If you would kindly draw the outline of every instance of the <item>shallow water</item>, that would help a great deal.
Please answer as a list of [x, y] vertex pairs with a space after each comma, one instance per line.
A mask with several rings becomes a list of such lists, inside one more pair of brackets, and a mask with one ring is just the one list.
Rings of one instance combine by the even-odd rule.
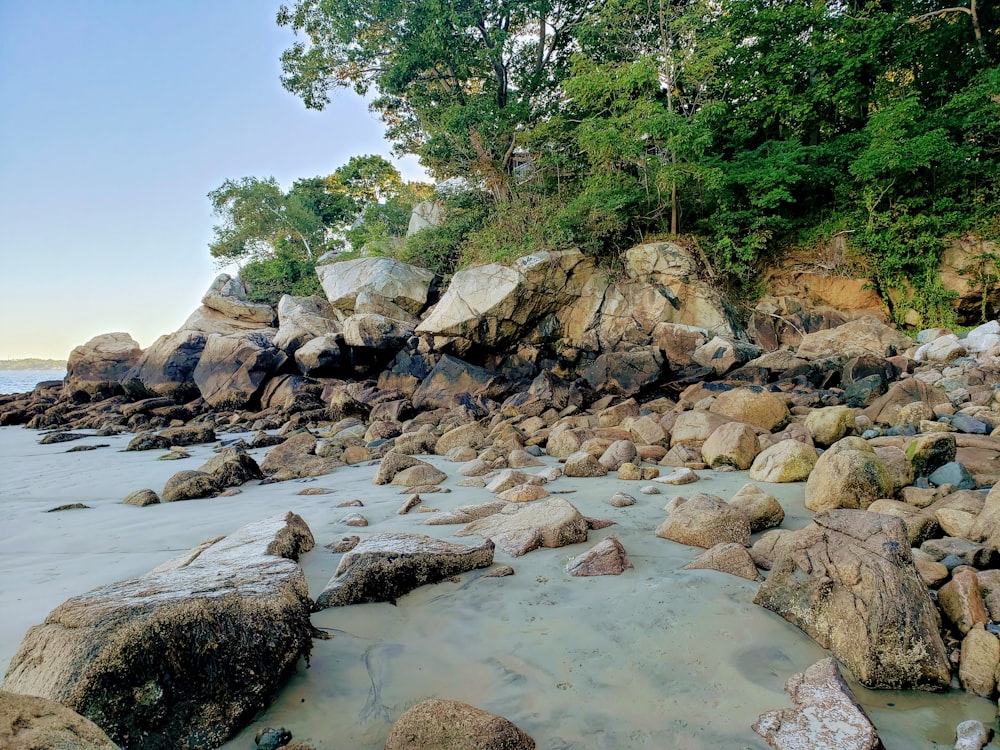
[[[320, 611], [312, 620], [334, 637], [315, 641], [309, 669], [303, 663], [270, 707], [224, 748], [253, 749], [253, 735], [260, 727], [282, 725], [318, 749], [381, 750], [393, 721], [412, 704], [429, 697], [455, 698], [506, 716], [525, 729], [543, 750], [574, 748], [594, 750], [766, 748], [750, 727], [761, 712], [790, 705], [782, 687], [787, 678], [828, 654], [777, 615], [752, 604], [755, 583], [712, 571], [679, 570], [700, 552], [653, 536], [670, 496], [705, 491], [727, 499], [747, 481], [746, 473], [702, 472], [703, 480], [653, 496], [638, 494], [639, 484], [607, 479], [559, 480], [548, 488], [577, 490], [562, 496], [590, 516], [615, 520], [617, 525], [591, 533], [588, 543], [511, 558], [498, 550], [495, 561], [514, 566], [515, 576], [491, 580], [477, 570], [452, 581], [423, 587], [391, 603], [366, 604]], [[348, 467], [313, 482], [246, 486], [240, 496], [136, 508], [120, 504], [125, 494], [145, 486], [159, 491], [173, 472], [198, 467], [211, 453], [211, 446], [196, 446], [189, 460], [158, 462], [159, 452], [122, 453], [128, 435], [40, 447], [37, 432], [0, 427], [0, 499], [5, 519], [0, 531], [0, 671], [5, 669], [25, 630], [68, 597], [110, 581], [139, 575], [198, 542], [267, 516], [292, 510], [304, 516], [317, 539], [317, 548], [301, 558], [314, 598], [332, 575], [340, 558], [322, 545], [352, 533], [411, 532], [474, 545], [479, 539], [452, 537], [461, 526], [424, 526], [424, 513], [395, 514], [405, 498], [397, 488], [372, 486], [373, 466]], [[970, 717], [992, 724], [996, 704], [958, 692], [941, 695], [863, 690], [852, 684], [879, 729], [888, 750], [953, 747], [955, 724]], [[570, 559], [609, 534], [619, 537], [636, 568], [616, 577], [572, 578], [562, 569]], [[450, 494], [425, 494], [423, 505], [444, 510], [493, 498], [485, 489], [455, 487], [457, 464], [433, 458], [449, 475]], [[811, 515], [802, 506], [803, 485], [762, 485], [786, 507], [786, 528], [801, 528]], [[604, 501], [620, 489], [637, 497], [636, 506], [614, 509]], [[345, 515], [359, 510], [372, 524], [359, 530], [339, 524]], [[86, 502], [92, 509], [48, 514], [43, 510], [67, 502]], [[80, 444], [112, 443], [110, 448], [66, 455], [67, 448]], [[331, 495], [296, 496], [300, 489], [320, 486], [335, 490]], [[361, 498], [364, 508], [335, 508], [335, 504]]]
[[0, 394], [23, 393], [31, 391], [40, 382], [54, 380], [62, 380], [66, 374], [65, 370], [0, 370]]

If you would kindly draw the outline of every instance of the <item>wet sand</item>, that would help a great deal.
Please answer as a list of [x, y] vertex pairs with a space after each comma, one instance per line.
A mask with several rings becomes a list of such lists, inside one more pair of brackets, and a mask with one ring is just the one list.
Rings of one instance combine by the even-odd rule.
[[[748, 480], [745, 472], [703, 472], [698, 484], [662, 488], [659, 496], [640, 495], [641, 482], [561, 478], [546, 488], [573, 491], [563, 496], [585, 515], [615, 521], [616, 525], [591, 533], [587, 543], [511, 558], [498, 549], [495, 563], [512, 565], [515, 576], [491, 579], [481, 569], [404, 595], [398, 602], [356, 605], [317, 612], [312, 621], [334, 637], [315, 641], [310, 667], [302, 665], [271, 706], [224, 748], [253, 749], [253, 735], [261, 726], [284, 726], [317, 749], [381, 750], [393, 721], [413, 703], [432, 697], [459, 699], [507, 717], [533, 736], [540, 750], [734, 749], [768, 747], [749, 727], [761, 712], [791, 705], [783, 690], [784, 680], [828, 654], [799, 630], [751, 602], [758, 584], [712, 571], [679, 570], [702, 551], [654, 537], [669, 497], [705, 491], [727, 499]], [[160, 452], [122, 452], [131, 436], [96, 438], [47, 446], [37, 445], [38, 432], [0, 427], [0, 607], [0, 672], [5, 671], [25, 631], [65, 599], [105, 583], [140, 575], [199, 542], [288, 509], [304, 516], [318, 545], [301, 560], [315, 598], [336, 569], [339, 557], [322, 546], [350, 534], [389, 532], [421, 533], [470, 545], [479, 539], [453, 537], [461, 526], [426, 526], [427, 513], [396, 514], [405, 497], [397, 488], [372, 485], [373, 465], [344, 468], [314, 481], [244, 485], [242, 495], [137, 508], [120, 504], [128, 492], [145, 487], [158, 491], [175, 471], [198, 468], [212, 453], [212, 446], [194, 446], [191, 459], [159, 461]], [[956, 691], [943, 695], [866, 690], [850, 683], [872, 717], [888, 750], [953, 747], [955, 725], [971, 717], [992, 725], [996, 704]], [[564, 572], [566, 562], [610, 534], [621, 540], [635, 568], [617, 577], [573, 578]], [[422, 505], [445, 510], [494, 498], [485, 489], [456, 487], [458, 464], [432, 457], [449, 476], [450, 493], [425, 494]], [[811, 515], [802, 507], [804, 484], [757, 484], [780, 499], [786, 511], [785, 528], [801, 528]], [[605, 502], [619, 489], [635, 496], [637, 505], [616, 509]], [[371, 525], [358, 530], [341, 524], [342, 517], [360, 511]], [[90, 509], [45, 513], [51, 506], [82, 501]], [[332, 495], [297, 496], [307, 487], [328, 487]], [[66, 454], [72, 446], [103, 443], [111, 447]], [[364, 508], [335, 508], [338, 503], [358, 498]], [[266, 450], [251, 452], [260, 461]]]

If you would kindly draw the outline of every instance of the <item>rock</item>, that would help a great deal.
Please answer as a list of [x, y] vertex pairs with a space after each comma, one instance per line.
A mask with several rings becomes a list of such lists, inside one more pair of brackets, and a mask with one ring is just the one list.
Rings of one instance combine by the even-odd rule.
[[542, 499], [550, 496], [549, 491], [538, 485], [526, 483], [514, 486], [498, 494], [498, 499], [508, 502], [517, 503], [532, 502], [536, 500]]
[[413, 406], [418, 409], [449, 408], [460, 406], [471, 407], [474, 411], [486, 400], [495, 400], [500, 398], [506, 393], [507, 385], [506, 379], [501, 375], [444, 354], [414, 392], [412, 398]]
[[586, 541], [588, 528], [586, 519], [574, 506], [564, 499], [557, 497], [526, 505], [508, 505], [500, 512], [474, 521], [457, 532], [456, 536], [476, 535], [491, 539], [506, 553], [516, 557], [542, 546], [549, 547], [559, 547]]
[[600, 477], [605, 476], [608, 472], [607, 468], [596, 458], [591, 454], [582, 450], [574, 453], [567, 457], [563, 469], [566, 477]]
[[857, 702], [839, 670], [835, 658], [826, 658], [814, 664], [803, 673], [794, 674], [786, 683], [785, 687], [796, 706], [790, 709], [783, 709], [762, 714], [753, 727], [754, 731], [765, 739], [775, 750], [799, 750], [827, 748], [842, 750], [885, 750], [875, 728], [863, 709]]
[[231, 446], [223, 449], [197, 470], [210, 475], [214, 478], [216, 487], [221, 488], [238, 486], [252, 480], [263, 479], [264, 475], [256, 461], [241, 446]]
[[938, 590], [938, 604], [947, 621], [963, 634], [967, 634], [978, 626], [985, 626], [989, 619], [982, 596], [976, 572], [970, 568], [964, 568], [953, 573], [951, 580]]
[[692, 359], [696, 364], [712, 369], [719, 376], [754, 359], [762, 354], [762, 349], [756, 345], [716, 335], [712, 340], [696, 349], [692, 355]]
[[765, 492], [752, 483], [746, 483], [729, 501], [729, 505], [745, 514], [750, 524], [751, 533], [756, 533], [780, 525], [784, 519], [785, 513], [779, 501], [773, 496]]
[[435, 452], [439, 455], [446, 455], [456, 448], [468, 447], [478, 451], [489, 443], [486, 432], [477, 423], [469, 423], [451, 429], [444, 433], [437, 441], [435, 445]]
[[355, 548], [360, 542], [360, 536], [347, 536], [337, 541], [329, 543], [325, 547], [335, 553], [345, 553]]
[[914, 360], [920, 362], [926, 362], [949, 363], [960, 357], [966, 356], [968, 353], [955, 334], [948, 333], [920, 346], [913, 355]]
[[214, 335], [209, 337], [193, 374], [194, 380], [202, 396], [208, 405], [218, 410], [245, 408], [253, 403], [265, 381], [281, 367], [287, 359], [286, 355], [273, 344], [274, 332], [270, 330], [223, 335]]
[[887, 499], [880, 499], [871, 503], [867, 509], [871, 512], [898, 518], [902, 520], [906, 529], [907, 537], [911, 547], [917, 547], [930, 537], [940, 532], [940, 528], [933, 515], [927, 512], [916, 508], [906, 503]]
[[344, 315], [334, 309], [329, 302], [319, 295], [307, 296], [293, 296], [285, 294], [281, 297], [277, 306], [277, 313], [279, 324], [273, 343], [291, 357], [305, 344], [316, 338], [341, 333], [340, 321]]
[[865, 450], [848, 449], [840, 450], [831, 449], [820, 455], [807, 480], [805, 494], [805, 507], [815, 512], [837, 508], [865, 509], [874, 501], [881, 498], [891, 498], [894, 490], [894, 484], [885, 466], [872, 449], [865, 445]]
[[623, 492], [616, 492], [608, 501], [609, 504], [614, 507], [628, 507], [636, 504], [636, 499], [632, 496]]
[[892, 384], [886, 393], [873, 401], [863, 412], [871, 421], [878, 424], [893, 425], [897, 423], [900, 411], [906, 405], [918, 401], [922, 402], [933, 409], [937, 405], [950, 403], [947, 396], [940, 389], [932, 387], [914, 378], [910, 378]]
[[52, 700], [2, 690], [0, 694], [0, 746], [6, 750], [119, 750], [118, 746], [95, 724], [74, 711]]
[[[413, 326], [408, 323], [372, 313], [350, 315], [342, 322], [342, 331], [345, 345], [354, 349], [364, 349], [382, 352], [389, 352], [393, 355], [404, 346], [413, 334]], [[392, 356], [381, 359], [379, 363], [384, 364], [390, 360]]]
[[575, 558], [564, 568], [570, 575], [578, 577], [608, 575], [619, 575], [626, 570], [634, 567], [628, 559], [624, 548], [616, 537], [611, 536], [604, 539], [590, 549]]
[[160, 498], [154, 490], [146, 488], [134, 491], [127, 496], [122, 502], [125, 504], [141, 507], [160, 503]]
[[894, 689], [945, 689], [950, 681], [950, 670], [940, 632], [937, 611], [913, 563], [904, 526], [900, 520], [863, 511], [833, 510], [817, 514], [812, 525], [796, 533], [784, 554], [773, 563], [770, 575], [761, 585], [754, 602], [781, 615], [834, 654], [866, 687]]
[[333, 577], [316, 600], [316, 610], [365, 602], [391, 601], [420, 586], [478, 568], [487, 567], [493, 563], [494, 543], [487, 539], [479, 548], [442, 541], [429, 536], [400, 534], [378, 534], [364, 539], [352, 550], [344, 554]]
[[830, 407], [812, 410], [806, 415], [805, 425], [816, 444], [822, 447], [826, 447], [835, 443], [853, 430], [855, 418], [855, 411], [847, 406], [834, 406]]
[[680, 413], [670, 431], [671, 446], [682, 444], [697, 446], [702, 446], [720, 425], [733, 421], [728, 417], [700, 409]]
[[599, 463], [608, 471], [617, 471], [623, 464], [633, 462], [638, 455], [635, 444], [630, 440], [616, 440], [607, 448], [599, 459]]
[[215, 334], [222, 335], [254, 331], [262, 331], [271, 330], [271, 325], [253, 321], [234, 318], [224, 313], [201, 304], [180, 326], [180, 331], [197, 331], [207, 336]]
[[818, 331], [804, 335], [796, 353], [798, 357], [811, 360], [836, 356], [845, 356], [852, 357], [872, 354], [882, 357], [893, 356], [908, 349], [913, 341], [874, 317], [862, 317], [831, 329]]
[[457, 337], [488, 349], [496, 349], [517, 339], [536, 321], [568, 304], [581, 294], [586, 277], [592, 273], [593, 262], [576, 250], [561, 252], [540, 251], [518, 259], [509, 265], [495, 263], [464, 269], [455, 273], [441, 299], [417, 327], [417, 333], [434, 336]]
[[749, 468], [760, 451], [760, 445], [755, 431], [750, 425], [742, 422], [729, 422], [718, 427], [704, 443], [701, 450], [704, 462], [714, 469], [726, 467], [744, 471]]
[[915, 478], [912, 466], [903, 449], [893, 446], [880, 446], [873, 449], [875, 453], [882, 462], [886, 469], [892, 482], [893, 490], [890, 496], [894, 497], [905, 487], [912, 485]]
[[311, 649], [312, 630], [307, 580], [294, 560], [315, 543], [303, 519], [290, 513], [243, 527], [230, 535], [203, 544], [136, 579], [110, 584], [66, 601], [26, 635], [4, 679], [5, 690], [53, 699], [89, 717], [119, 744], [153, 750], [218, 747], [260, 709]]
[[677, 469], [670, 474], [665, 476], [652, 478], [652, 480], [663, 484], [675, 486], [684, 485], [698, 481], [698, 476], [694, 470], [685, 467]]
[[341, 519], [341, 523], [347, 526], [354, 527], [367, 527], [369, 524], [368, 520], [361, 514], [357, 513], [353, 513], [345, 516]]
[[63, 395], [75, 401], [98, 401], [122, 393], [121, 379], [137, 364], [142, 353], [140, 346], [128, 333], [109, 333], [94, 337], [85, 344], [74, 348], [68, 358]]
[[997, 550], [992, 546], [974, 543], [965, 539], [949, 537], [927, 539], [919, 548], [937, 561], [948, 561], [949, 568], [953, 568], [959, 565], [968, 565], [981, 570], [995, 566], [997, 562]]
[[752, 558], [745, 546], [734, 543], [721, 543], [713, 546], [690, 563], [685, 565], [683, 569], [710, 569], [738, 576], [753, 581], [758, 581], [762, 579]]
[[618, 469], [617, 476], [618, 479], [624, 481], [638, 481], [643, 479], [643, 472], [641, 467], [634, 463], [626, 462], [621, 465]]
[[294, 359], [297, 367], [302, 374], [311, 377], [326, 377], [338, 374], [345, 368], [347, 359], [345, 338], [341, 332], [336, 332], [313, 337], [299, 346], [294, 353]]
[[962, 641], [959, 674], [960, 682], [964, 690], [989, 698], [995, 694], [997, 685], [996, 672], [1000, 664], [1000, 641], [997, 636], [978, 626], [969, 631]]
[[247, 297], [246, 288], [240, 280], [231, 277], [227, 274], [221, 274], [214, 281], [204, 296], [201, 301], [204, 306], [221, 313], [227, 317], [264, 326], [272, 326], [277, 317], [274, 310], [270, 305], [250, 302]]
[[433, 699], [423, 701], [406, 711], [395, 723], [386, 742], [385, 750], [532, 750], [537, 746], [530, 737], [507, 719], [458, 701]]
[[258, 731], [255, 735], [255, 743], [257, 750], [280, 750], [286, 746], [293, 738], [292, 733], [283, 727], [276, 728], [267, 727]]
[[511, 566], [506, 565], [502, 566], [499, 566], [483, 576], [486, 578], [499, 578], [514, 575], [515, 571]]
[[282, 480], [287, 479], [319, 476], [329, 473], [342, 464], [335, 459], [316, 455], [318, 444], [316, 437], [307, 431], [290, 436], [282, 443], [271, 448], [260, 465], [261, 471], [267, 476]]
[[168, 479], [161, 494], [163, 502], [171, 502], [202, 498], [213, 497], [217, 495], [220, 489], [211, 475], [199, 471], [185, 470], [176, 473]]
[[960, 723], [956, 729], [956, 743], [953, 750], [981, 750], [986, 745], [990, 738], [990, 733], [980, 721], [976, 720], [968, 720]]
[[316, 271], [327, 298], [334, 308], [348, 312], [354, 312], [359, 294], [375, 295], [391, 302], [411, 314], [418, 315], [426, 306], [435, 276], [434, 272], [385, 257], [366, 257], [318, 266]]
[[161, 336], [143, 352], [135, 366], [123, 376], [121, 382], [127, 393], [134, 398], [167, 397], [180, 404], [200, 396], [193, 374], [206, 343], [206, 334], [200, 331], [182, 330], [171, 334]]
[[788, 410], [783, 401], [773, 394], [759, 387], [744, 387], [723, 392], [716, 397], [709, 410], [713, 413], [720, 414], [734, 420], [750, 424], [771, 432], [781, 428], [789, 421], [790, 417]]
[[958, 461], [950, 461], [934, 470], [927, 478], [932, 485], [939, 487], [947, 485], [951, 485], [960, 490], [974, 489], [977, 485], [975, 477]]
[[685, 501], [679, 502], [655, 531], [656, 536], [691, 546], [696, 546], [708, 549], [718, 544], [727, 542], [739, 544], [745, 547], [750, 544], [750, 525], [746, 516], [717, 497], [704, 493], [697, 493]]
[[750, 480], [767, 482], [795, 482], [807, 479], [817, 461], [817, 454], [814, 448], [793, 439], [785, 439], [761, 451], [754, 460], [749, 472]]
[[632, 396], [656, 384], [664, 375], [666, 362], [661, 352], [656, 346], [633, 347], [627, 351], [614, 351], [601, 353], [582, 373], [585, 380], [598, 392], [626, 396]]
[[428, 525], [467, 524], [474, 520], [495, 514], [507, 507], [508, 503], [504, 501], [496, 501], [473, 505], [460, 506], [449, 512], [438, 513], [424, 523]]
[[996, 483], [988, 493], [982, 510], [978, 515], [972, 529], [969, 539], [975, 542], [985, 542], [996, 548], [1000, 548], [1000, 483]]

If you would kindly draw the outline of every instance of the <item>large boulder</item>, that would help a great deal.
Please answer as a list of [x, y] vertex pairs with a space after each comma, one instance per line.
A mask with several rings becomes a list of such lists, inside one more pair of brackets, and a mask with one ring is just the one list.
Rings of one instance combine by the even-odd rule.
[[826, 357], [843, 356], [853, 357], [871, 354], [882, 357], [895, 355], [907, 350], [914, 343], [911, 339], [892, 328], [877, 318], [868, 316], [848, 322], [835, 328], [813, 332], [803, 337], [797, 351], [799, 357], [812, 360]]
[[277, 311], [279, 326], [274, 341], [275, 345], [291, 357], [303, 345], [315, 338], [341, 332], [340, 323], [344, 315], [333, 307], [327, 300], [318, 295], [300, 297], [300, 296], [283, 295], [278, 302]]
[[940, 618], [913, 561], [905, 527], [900, 519], [858, 510], [831, 510], [816, 515], [812, 525], [796, 533], [758, 591], [754, 601], [799, 627], [848, 667], [859, 682], [870, 688], [943, 690], [950, 684], [950, 667], [940, 632]]
[[0, 746], [6, 750], [118, 750], [118, 746], [94, 723], [70, 709], [52, 700], [0, 690]]
[[894, 482], [883, 461], [863, 440], [848, 438], [844, 440], [856, 440], [859, 447], [849, 447], [837, 450], [838, 442], [819, 457], [807, 480], [805, 494], [805, 507], [815, 512], [838, 508], [858, 509], [865, 510], [874, 501], [884, 498], [892, 498], [895, 490]]
[[253, 402], [262, 386], [287, 360], [286, 355], [274, 345], [274, 334], [273, 330], [224, 335], [214, 335], [209, 337], [193, 374], [194, 380], [207, 404], [216, 409], [236, 409], [245, 408]]
[[404, 348], [414, 331], [413, 324], [372, 313], [360, 313], [346, 317], [342, 324], [343, 334], [343, 344], [347, 349], [352, 370], [358, 377], [379, 371], [393, 359], [398, 351]]
[[806, 480], [817, 462], [817, 451], [811, 446], [794, 439], [789, 438], [780, 441], [763, 450], [755, 458], [748, 473], [751, 480], [758, 481], [784, 483]]
[[583, 283], [593, 270], [593, 262], [578, 251], [553, 252], [541, 251], [521, 258], [509, 265], [496, 263], [464, 269], [455, 274], [441, 299], [417, 327], [417, 333], [458, 338], [486, 347], [498, 347], [516, 340], [535, 321], [571, 302], [581, 294]]
[[291, 513], [245, 526], [228, 536], [206, 542], [139, 578], [111, 584], [70, 599], [51, 612], [43, 624], [30, 628], [11, 662], [3, 683], [6, 690], [56, 700], [92, 720], [120, 745], [155, 750], [217, 748], [256, 714], [311, 647], [310, 602], [305, 574], [294, 561], [315, 542], [303, 519]]
[[697, 546], [707, 549], [721, 543], [734, 543], [746, 547], [750, 545], [750, 522], [745, 514], [719, 498], [705, 493], [698, 493], [687, 499], [679, 498], [667, 517], [655, 531], [656, 536], [690, 546]]
[[333, 263], [315, 268], [323, 289], [333, 307], [349, 313], [354, 312], [358, 295], [364, 293], [380, 296], [412, 314], [419, 314], [426, 306], [435, 276], [434, 272], [385, 257], [367, 257]]
[[456, 536], [478, 535], [492, 540], [502, 550], [516, 557], [543, 546], [555, 548], [586, 541], [588, 532], [587, 520], [571, 503], [561, 498], [551, 498], [528, 504], [508, 504], [500, 512], [475, 520], [456, 532]]
[[744, 470], [749, 468], [760, 451], [760, 447], [756, 432], [750, 425], [742, 422], [728, 422], [715, 429], [702, 447], [702, 456], [706, 464], [714, 469], [725, 468]]
[[274, 310], [270, 305], [248, 301], [246, 288], [238, 278], [233, 278], [226, 274], [220, 274], [213, 282], [201, 300], [203, 305], [224, 315], [229, 318], [261, 326], [272, 326], [276, 319], [276, 315]]
[[99, 400], [122, 393], [121, 379], [137, 364], [142, 353], [140, 346], [128, 333], [119, 332], [99, 335], [72, 350], [67, 361], [67, 371], [63, 393], [76, 401]]
[[437, 363], [420, 385], [415, 390], [411, 400], [416, 409], [451, 408], [458, 406], [465, 406], [476, 409], [484, 399], [497, 400], [505, 394], [507, 389], [507, 380], [500, 374], [468, 363], [445, 354]]
[[179, 403], [199, 397], [199, 391], [194, 379], [194, 371], [205, 347], [207, 337], [204, 332], [193, 330], [181, 330], [160, 337], [143, 352], [135, 366], [124, 375], [121, 382], [127, 393], [134, 398], [167, 397]]
[[774, 394], [759, 387], [752, 386], [730, 390], [719, 394], [710, 407], [711, 412], [762, 428], [767, 431], [772, 432], [784, 426], [791, 418], [784, 401]]
[[450, 700], [429, 699], [418, 703], [403, 714], [394, 725], [385, 744], [385, 750], [533, 750], [536, 746], [532, 738], [511, 722], [503, 717], [461, 702]]
[[653, 386], [662, 379], [666, 372], [666, 359], [656, 346], [634, 346], [625, 351], [614, 351], [602, 353], [589, 365], [584, 369], [582, 375], [595, 391], [614, 395], [631, 396]]
[[316, 600], [316, 610], [365, 602], [394, 601], [400, 596], [418, 587], [478, 568], [488, 567], [493, 562], [494, 544], [488, 539], [477, 548], [439, 540], [429, 536], [391, 533], [374, 535], [363, 540], [350, 551], [343, 555], [334, 575]]
[[797, 673], [788, 679], [785, 688], [795, 704], [794, 708], [771, 711], [760, 716], [752, 728], [777, 750], [798, 750], [806, 748], [835, 748], [839, 750], [885, 750], [873, 724], [854, 696], [840, 672], [835, 659], [827, 658], [814, 664], [803, 673]]

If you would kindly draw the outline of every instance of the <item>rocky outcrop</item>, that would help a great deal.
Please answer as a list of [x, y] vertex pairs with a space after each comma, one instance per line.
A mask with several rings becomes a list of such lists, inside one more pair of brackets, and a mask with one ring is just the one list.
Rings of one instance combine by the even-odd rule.
[[122, 746], [166, 750], [179, 747], [195, 749], [217, 747], [267, 704], [271, 694], [311, 649], [310, 601], [305, 576], [294, 560], [313, 545], [313, 537], [302, 519], [290, 513], [246, 526], [228, 536], [206, 542], [139, 578], [108, 585], [68, 600], [50, 613], [43, 624], [30, 628], [11, 664], [3, 683], [6, 690], [53, 699], [89, 718]]
[[465, 407], [481, 410], [488, 401], [500, 399], [507, 391], [508, 384], [505, 378], [500, 374], [468, 363], [445, 354], [438, 362], [414, 392], [411, 401], [417, 409]]
[[316, 610], [365, 602], [394, 601], [400, 596], [418, 587], [478, 568], [487, 567], [493, 563], [494, 543], [487, 539], [479, 548], [446, 542], [428, 536], [401, 534], [379, 534], [364, 539], [342, 557], [334, 576], [316, 599]]
[[274, 345], [274, 330], [225, 335], [214, 335], [209, 337], [193, 374], [194, 381], [207, 404], [216, 409], [242, 409], [252, 403], [267, 379], [274, 375], [286, 361], [286, 355]]
[[109, 333], [94, 337], [85, 344], [74, 348], [69, 355], [63, 393], [74, 401], [102, 400], [122, 392], [121, 379], [137, 364], [142, 353], [140, 346], [128, 333]]
[[385, 257], [367, 257], [318, 266], [316, 270], [327, 298], [334, 308], [350, 313], [354, 312], [359, 295], [365, 294], [379, 297], [390, 302], [411, 314], [417, 315], [426, 307], [435, 277], [434, 272]]
[[404, 713], [393, 726], [385, 745], [385, 750], [533, 750], [536, 746], [532, 738], [507, 719], [459, 701], [433, 699], [420, 702]]
[[239, 279], [231, 277], [227, 274], [220, 274], [213, 282], [201, 300], [202, 304], [207, 308], [220, 313], [228, 318], [247, 323], [265, 327], [272, 326], [277, 317], [273, 308], [269, 305], [249, 301], [246, 288]]
[[205, 347], [207, 337], [203, 332], [183, 329], [175, 333], [162, 336], [143, 352], [136, 365], [123, 376], [122, 385], [132, 398], [168, 397], [179, 403], [199, 397], [199, 391], [194, 379], [194, 371]]
[[861, 683], [870, 688], [941, 690], [950, 683], [950, 669], [939, 631], [940, 618], [914, 565], [902, 520], [863, 511], [835, 510], [817, 514], [812, 525], [796, 533], [781, 557], [774, 562], [768, 579], [761, 585], [754, 602], [777, 613], [806, 632], [823, 647], [830, 649]]
[[54, 701], [39, 697], [19, 694], [2, 690], [0, 694], [0, 746], [6, 750], [118, 750], [118, 746], [94, 723], [68, 708]]
[[323, 297], [316, 295], [303, 297], [299, 296], [283, 295], [277, 304], [278, 330], [273, 343], [291, 357], [305, 344], [315, 338], [335, 334], [341, 331], [340, 323], [344, 317], [343, 313], [335, 308]]
[[857, 702], [832, 657], [816, 662], [804, 672], [795, 674], [786, 681], [785, 689], [795, 704], [795, 708], [778, 710], [762, 714], [752, 728], [776, 750], [799, 750], [805, 748], [836, 748], [840, 750], [885, 750], [874, 726], [862, 707]]
[[914, 342], [875, 317], [863, 317], [833, 328], [808, 334], [802, 338], [796, 353], [799, 357], [812, 360], [825, 357], [838, 356], [854, 357], [869, 354], [885, 357], [905, 352]]

